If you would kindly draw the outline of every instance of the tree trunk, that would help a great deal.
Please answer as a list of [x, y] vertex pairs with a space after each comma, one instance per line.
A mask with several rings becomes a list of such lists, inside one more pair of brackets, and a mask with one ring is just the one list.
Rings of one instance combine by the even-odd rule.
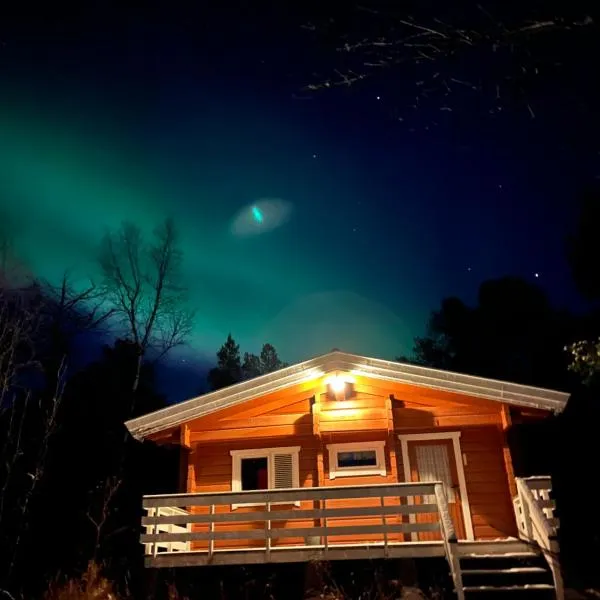
[[141, 370], [143, 359], [143, 352], [140, 348], [137, 353], [136, 368], [134, 380], [132, 390], [135, 393], [138, 389], [140, 380]]

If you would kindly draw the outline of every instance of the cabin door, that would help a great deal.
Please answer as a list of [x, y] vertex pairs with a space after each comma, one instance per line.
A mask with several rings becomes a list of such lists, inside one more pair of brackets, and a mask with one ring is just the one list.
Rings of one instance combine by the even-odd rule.
[[[465, 532], [456, 463], [456, 459], [452, 440], [446, 439], [439, 439], [435, 440], [428, 440], [408, 441], [408, 450], [411, 476], [411, 480], [415, 482], [442, 481], [448, 502], [450, 515], [453, 521], [458, 539], [465, 539]], [[415, 520], [418, 523], [434, 522], [438, 520], [438, 515], [430, 513], [417, 513]], [[440, 534], [436, 532], [418, 532], [418, 541], [440, 540]], [[419, 504], [436, 504], [435, 496], [423, 496], [415, 498], [414, 503]]]

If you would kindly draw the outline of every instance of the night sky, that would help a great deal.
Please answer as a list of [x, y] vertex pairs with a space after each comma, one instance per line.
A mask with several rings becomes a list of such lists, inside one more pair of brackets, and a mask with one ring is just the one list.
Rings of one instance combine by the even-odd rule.
[[[599, 174], [597, 132], [588, 116], [589, 95], [573, 72], [553, 71], [526, 89], [527, 99], [507, 104], [501, 116], [490, 111], [488, 94], [470, 90], [413, 108], [414, 89], [421, 76], [418, 66], [395, 68], [351, 87], [308, 92], [302, 88], [336, 69], [335, 39], [322, 39], [301, 24], [311, 21], [310, 6], [283, 8], [260, 3], [188, 8], [181, 3], [156, 3], [142, 9], [121, 1], [64, 11], [54, 5], [47, 14], [3, 15], [0, 24], [0, 206], [14, 220], [19, 259], [27, 271], [53, 280], [69, 267], [77, 279], [97, 273], [92, 260], [104, 228], [129, 219], [149, 231], [169, 213], [175, 217], [185, 255], [185, 280], [198, 315], [189, 348], [172, 357], [178, 364], [212, 356], [230, 331], [245, 351], [258, 351], [262, 342], [272, 342], [286, 361], [296, 361], [337, 348], [387, 359], [410, 352], [413, 336], [422, 333], [428, 316], [444, 296], [455, 294], [472, 302], [483, 279], [515, 274], [542, 285], [556, 304], [574, 306], [577, 301], [563, 254], [563, 239], [575, 215], [575, 195], [582, 185]], [[249, 208], [269, 198], [262, 230], [245, 236]], [[593, 58], [586, 56], [576, 63], [589, 75]], [[481, 58], [463, 68], [487, 71]]]

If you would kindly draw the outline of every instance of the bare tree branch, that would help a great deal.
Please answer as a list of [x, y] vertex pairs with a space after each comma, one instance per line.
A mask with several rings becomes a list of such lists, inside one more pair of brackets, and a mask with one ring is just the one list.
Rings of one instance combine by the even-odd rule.
[[112, 308], [112, 315], [117, 316], [127, 329], [127, 336], [135, 345], [138, 355], [136, 372], [132, 386], [133, 392], [138, 388], [142, 362], [149, 349], [154, 349], [158, 357], [164, 356], [168, 351], [182, 343], [191, 330], [193, 313], [186, 309], [186, 291], [179, 283], [179, 277], [182, 255], [178, 247], [175, 227], [172, 219], [166, 219], [162, 225], [155, 229], [153, 243], [145, 244], [140, 229], [129, 223], [124, 223], [118, 232], [108, 232], [103, 239], [100, 261], [104, 277], [104, 293]]

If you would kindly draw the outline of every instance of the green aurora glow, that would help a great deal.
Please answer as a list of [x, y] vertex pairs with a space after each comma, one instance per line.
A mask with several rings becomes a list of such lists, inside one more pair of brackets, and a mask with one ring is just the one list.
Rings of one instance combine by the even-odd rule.
[[[34, 274], [55, 280], [68, 267], [76, 279], [98, 275], [93, 261], [97, 243], [106, 227], [116, 228], [122, 220], [129, 220], [149, 231], [168, 214], [175, 216], [185, 257], [184, 279], [190, 291], [190, 300], [198, 315], [190, 345], [195, 351], [212, 356], [230, 330], [245, 350], [254, 351], [266, 340], [274, 344], [286, 360], [295, 361], [336, 348], [390, 358], [409, 349], [412, 332], [368, 287], [370, 266], [347, 259], [344, 246], [324, 244], [333, 229], [343, 223], [338, 213], [331, 219], [324, 199], [358, 187], [347, 177], [347, 190], [323, 166], [317, 174], [313, 163], [292, 168], [298, 157], [278, 158], [285, 154], [281, 140], [281, 124], [275, 123], [268, 131], [238, 130], [231, 144], [218, 137], [219, 129], [212, 118], [208, 142], [187, 158], [188, 163], [176, 165], [162, 154], [152, 155], [116, 127], [92, 127], [89, 122], [5, 107], [0, 118], [0, 204], [18, 224], [16, 240], [18, 254]], [[294, 219], [279, 229], [253, 239], [237, 240], [228, 233], [228, 222], [242, 206], [263, 195], [278, 195], [297, 205]], [[321, 190], [314, 207], [304, 200], [315, 195], [316, 185]], [[264, 156], [264, 147], [270, 143], [269, 157]], [[234, 129], [223, 121], [220, 127]]]

